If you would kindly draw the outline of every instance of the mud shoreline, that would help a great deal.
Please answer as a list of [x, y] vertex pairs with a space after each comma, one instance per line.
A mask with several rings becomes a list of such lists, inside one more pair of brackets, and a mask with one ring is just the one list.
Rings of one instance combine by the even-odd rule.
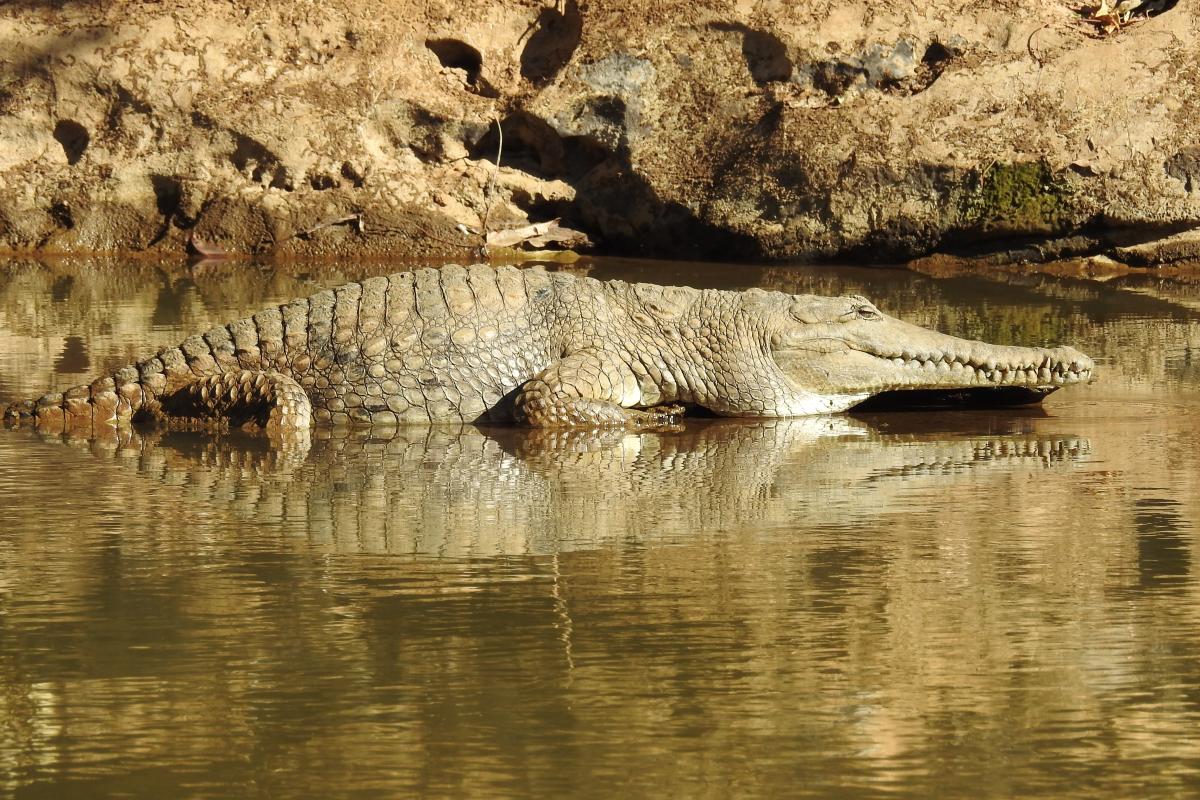
[[1200, 73], [1200, 18], [1186, 2], [1104, 33], [1063, 2], [926, 3], [824, 3], [739, 10], [722, 4], [525, 3], [377, 4], [348, 0], [311, 4], [162, 2], [9, 3], [0, 12], [0, 251], [49, 253], [144, 252], [160, 257], [195, 252], [278, 258], [474, 258], [490, 234], [556, 219], [591, 238], [598, 253], [748, 261], [903, 261], [939, 252], [1009, 263], [1097, 256], [1140, 267], [1183, 262], [1200, 257]]

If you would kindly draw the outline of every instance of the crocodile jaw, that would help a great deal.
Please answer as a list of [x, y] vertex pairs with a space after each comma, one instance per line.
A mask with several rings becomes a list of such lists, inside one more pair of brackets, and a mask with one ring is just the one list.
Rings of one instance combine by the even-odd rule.
[[1048, 393], [1057, 388], [1089, 381], [1094, 371], [1094, 361], [1071, 347], [1038, 348], [997, 345], [957, 338], [886, 317], [840, 327], [834, 337], [828, 327], [821, 337], [776, 341], [772, 354], [781, 371], [799, 391], [828, 397], [867, 396], [894, 390], [947, 390], [1004, 387], [1023, 387]]
[[1015, 348], [992, 348], [982, 353], [955, 351], [881, 352], [851, 351], [844, 356], [848, 366], [851, 361], [870, 374], [862, 378], [858, 386], [874, 392], [900, 389], [952, 389], [1002, 387], [1012, 386], [1043, 390], [1054, 389], [1090, 380], [1094, 367], [1093, 361], [1082, 353], [1067, 347], [1049, 349]]

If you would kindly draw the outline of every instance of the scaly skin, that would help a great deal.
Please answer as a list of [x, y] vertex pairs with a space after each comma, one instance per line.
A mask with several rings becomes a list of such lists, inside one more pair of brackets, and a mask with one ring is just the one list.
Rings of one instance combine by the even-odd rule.
[[1004, 347], [952, 338], [886, 317], [861, 297], [826, 298], [759, 291], [735, 292], [598, 281], [542, 271], [478, 265], [398, 273], [324, 291], [203, 333], [91, 384], [8, 407], [5, 416], [12, 422], [31, 417], [38, 428], [84, 430], [151, 418], [172, 427], [246, 426], [282, 431], [307, 429], [312, 422], [390, 424], [513, 420], [537, 427], [656, 427], [673, 422], [687, 402], [727, 416], [782, 417], [841, 411], [880, 391], [903, 388], [954, 388], [1014, 385], [1046, 390], [1089, 378], [1093, 362], [1075, 350]]

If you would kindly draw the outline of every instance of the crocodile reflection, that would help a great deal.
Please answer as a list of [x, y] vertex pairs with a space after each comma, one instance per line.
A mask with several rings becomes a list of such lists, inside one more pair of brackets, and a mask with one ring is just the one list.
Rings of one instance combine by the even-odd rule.
[[[430, 553], [452, 557], [550, 553], [592, 548], [621, 539], [680, 540], [702, 530], [745, 528], [791, 530], [802, 527], [864, 524], [929, 493], [946, 498], [957, 482], [1002, 479], [1016, 471], [1055, 469], [1089, 455], [1087, 438], [1009, 429], [985, 435], [883, 431], [866, 420], [836, 417], [755, 422], [717, 420], [692, 424], [681, 432], [652, 434], [525, 431], [467, 427], [335, 433], [277, 449], [260, 440], [126, 433], [121, 440], [73, 441], [101, 457], [137, 465], [137, 502], [158, 506], [183, 504], [245, 524], [279, 528], [288, 539], [322, 551], [370, 553]], [[1015, 417], [1016, 427], [1029, 428], [1034, 419]], [[153, 519], [153, 509], [129, 512]]]

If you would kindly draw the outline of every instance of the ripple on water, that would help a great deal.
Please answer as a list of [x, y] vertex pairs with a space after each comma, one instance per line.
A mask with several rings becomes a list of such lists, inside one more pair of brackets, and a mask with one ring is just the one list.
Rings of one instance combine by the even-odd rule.
[[[1130, 297], [1120, 285], [1062, 282], [1022, 286], [881, 272], [753, 269], [737, 274], [787, 291], [864, 292], [890, 311], [958, 334], [1028, 345], [1067, 339], [1102, 357], [1099, 383], [1054, 394], [1042, 410], [883, 414], [776, 423], [698, 421], [677, 432], [552, 442], [515, 431], [442, 428], [316, 436], [308, 447], [280, 453], [248, 439], [142, 434], [88, 442], [0, 430], [0, 793], [24, 796], [324, 796], [332, 786], [346, 795], [630, 795], [949, 796], [1185, 796], [1197, 780], [1200, 635], [1196, 546], [1198, 465], [1197, 379], [1186, 356], [1200, 339], [1193, 313], [1166, 297]], [[299, 276], [222, 273], [190, 276], [23, 264], [0, 270], [0, 385], [13, 396], [91, 377], [47, 369], [120, 364], [150, 346], [308, 290]]]

